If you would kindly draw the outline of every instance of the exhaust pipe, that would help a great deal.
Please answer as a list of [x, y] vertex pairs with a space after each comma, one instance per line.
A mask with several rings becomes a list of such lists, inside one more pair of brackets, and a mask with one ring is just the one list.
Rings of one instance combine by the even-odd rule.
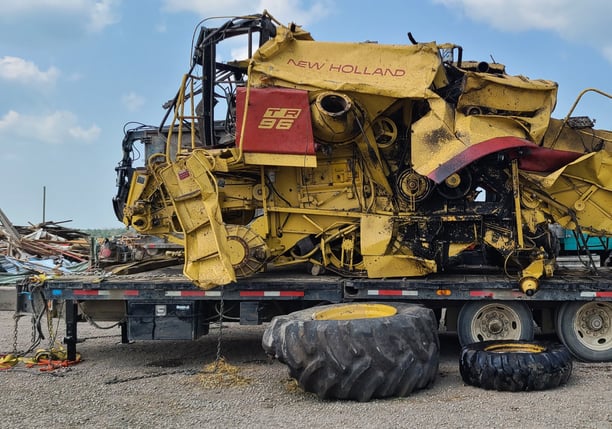
[[360, 127], [358, 125], [363, 119], [361, 112], [357, 109], [351, 98], [344, 94], [335, 92], [323, 92], [319, 94], [311, 105], [311, 113], [313, 125], [313, 131], [315, 138], [321, 141], [331, 143], [339, 143], [346, 142], [356, 137], [360, 131]]

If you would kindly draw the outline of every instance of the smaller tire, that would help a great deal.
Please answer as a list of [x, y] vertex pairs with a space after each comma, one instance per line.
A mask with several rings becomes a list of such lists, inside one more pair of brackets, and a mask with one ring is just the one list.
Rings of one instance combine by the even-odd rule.
[[555, 388], [567, 382], [572, 372], [572, 358], [566, 347], [560, 343], [528, 341], [486, 341], [462, 346], [460, 357], [460, 371], [463, 381], [467, 384], [489, 390], [506, 391], [526, 391], [543, 390]]

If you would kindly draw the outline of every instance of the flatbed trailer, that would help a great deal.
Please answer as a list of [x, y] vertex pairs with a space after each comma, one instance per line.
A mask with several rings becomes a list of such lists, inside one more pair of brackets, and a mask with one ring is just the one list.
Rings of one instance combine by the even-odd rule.
[[554, 277], [542, 278], [537, 292], [531, 295], [520, 292], [516, 278], [501, 274], [437, 274], [419, 278], [347, 278], [336, 275], [315, 276], [284, 269], [264, 272], [221, 287], [207, 290], [200, 289], [184, 276], [171, 270], [128, 275], [94, 276], [67, 276], [45, 281], [41, 284], [18, 285], [18, 310], [27, 311], [34, 287], [42, 292], [45, 299], [65, 304], [66, 344], [69, 359], [76, 357], [77, 323], [85, 317], [91, 320], [120, 322], [123, 342], [146, 340], [194, 340], [208, 332], [209, 323], [224, 320], [249, 325], [270, 321], [273, 317], [323, 304], [352, 302], [395, 301], [418, 303], [433, 309], [445, 330], [458, 332], [460, 343], [493, 339], [512, 339], [533, 337], [533, 332], [556, 333], [577, 358], [589, 361], [612, 361], [612, 268], [603, 267], [594, 272], [576, 269], [557, 271]]

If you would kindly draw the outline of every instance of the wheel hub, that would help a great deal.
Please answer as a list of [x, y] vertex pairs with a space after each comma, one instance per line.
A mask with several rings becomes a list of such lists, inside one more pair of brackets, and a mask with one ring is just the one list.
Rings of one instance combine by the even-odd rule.
[[593, 318], [589, 320], [589, 326], [591, 330], [600, 330], [603, 326], [603, 321], [601, 317], [593, 317]]
[[503, 337], [507, 335], [508, 331], [508, 326], [510, 322], [507, 317], [500, 313], [493, 311], [495, 312], [488, 313], [484, 315], [481, 325], [482, 332], [490, 336]]
[[584, 312], [581, 321], [581, 326], [586, 333], [590, 335], [599, 335], [606, 332], [610, 329], [610, 321], [606, 312], [604, 311], [600, 311], [596, 308], [592, 308], [589, 310]]

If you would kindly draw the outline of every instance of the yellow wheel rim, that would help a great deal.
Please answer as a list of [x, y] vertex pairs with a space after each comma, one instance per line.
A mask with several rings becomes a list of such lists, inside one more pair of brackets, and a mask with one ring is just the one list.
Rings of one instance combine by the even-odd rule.
[[485, 347], [484, 350], [489, 352], [500, 353], [540, 353], [546, 350], [546, 348], [542, 346], [536, 344], [522, 343], [500, 343]]
[[397, 309], [392, 306], [381, 304], [348, 304], [316, 312], [314, 314], [313, 318], [316, 320], [344, 320], [361, 319], [387, 317], [395, 315], [397, 313]]

